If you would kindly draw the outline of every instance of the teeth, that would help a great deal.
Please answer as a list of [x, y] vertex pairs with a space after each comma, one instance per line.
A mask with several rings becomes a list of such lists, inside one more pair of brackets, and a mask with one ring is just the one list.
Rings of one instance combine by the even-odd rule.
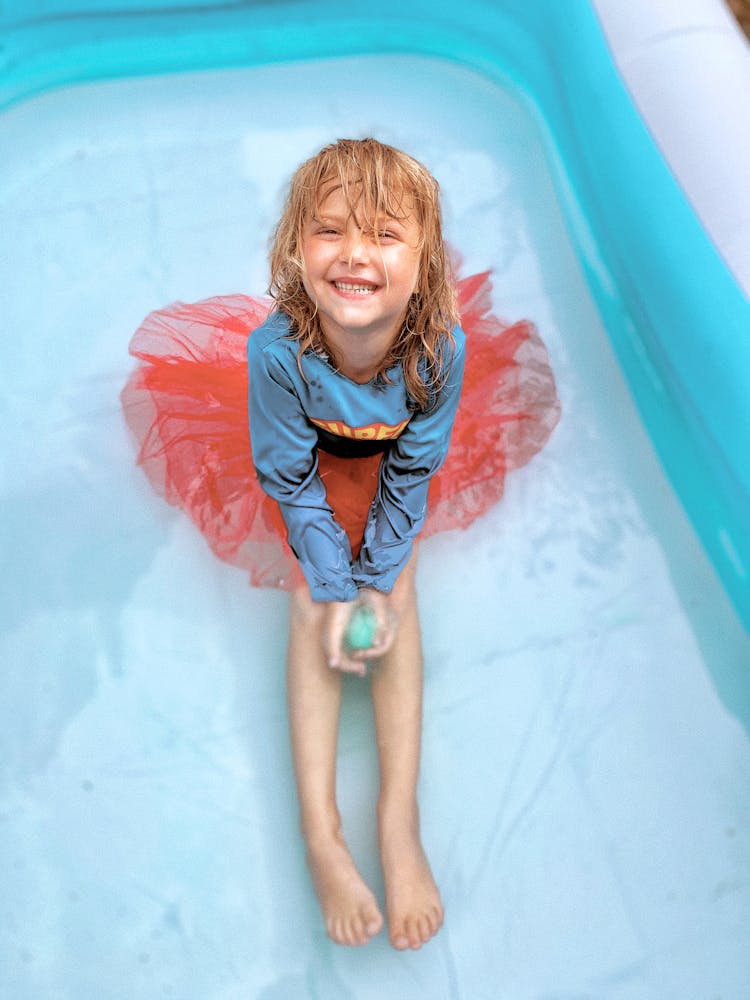
[[337, 281], [333, 283], [337, 289], [348, 292], [365, 295], [373, 293], [375, 289], [373, 286], [348, 283]]

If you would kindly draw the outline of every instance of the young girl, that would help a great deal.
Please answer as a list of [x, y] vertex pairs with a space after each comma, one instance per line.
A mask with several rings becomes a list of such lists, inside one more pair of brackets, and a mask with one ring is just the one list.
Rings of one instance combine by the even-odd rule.
[[[263, 489], [278, 502], [306, 582], [292, 593], [288, 658], [288, 703], [302, 827], [317, 891], [331, 938], [345, 945], [363, 944], [381, 929], [382, 919], [376, 900], [359, 875], [343, 841], [335, 797], [336, 743], [342, 672], [364, 673], [366, 659], [380, 659], [372, 684], [381, 780], [378, 820], [390, 939], [396, 948], [418, 948], [437, 932], [443, 918], [441, 901], [420, 842], [416, 794], [421, 732], [422, 664], [414, 582], [413, 542], [425, 519], [429, 480], [445, 459], [462, 383], [464, 348], [441, 232], [437, 184], [422, 166], [406, 154], [372, 140], [342, 141], [321, 151], [296, 172], [271, 253], [272, 283], [278, 310], [249, 340], [250, 428], [255, 468]], [[355, 601], [364, 599], [375, 614], [376, 628], [371, 648], [349, 654], [343, 638]], [[349, 464], [356, 484], [356, 505], [346, 479]], [[329, 472], [335, 468], [344, 475], [329, 488]]]
[[[464, 405], [457, 421], [459, 443], [443, 469], [463, 381], [466, 339], [457, 319], [456, 295], [442, 238], [437, 182], [415, 159], [372, 138], [330, 144], [296, 170], [270, 255], [275, 308], [238, 295], [151, 313], [134, 338], [130, 350], [145, 362], [122, 391], [126, 417], [142, 444], [139, 458], [159, 492], [188, 511], [221, 557], [250, 570], [253, 582], [291, 589], [287, 682], [290, 730], [303, 836], [328, 935], [342, 945], [364, 945], [384, 926], [378, 902], [361, 877], [343, 840], [336, 800], [336, 747], [343, 673], [365, 674], [367, 662], [376, 662], [371, 678], [380, 771], [378, 828], [389, 939], [396, 949], [419, 948], [438, 932], [443, 920], [442, 902], [420, 840], [417, 794], [422, 721], [422, 656], [415, 587], [415, 540], [425, 522], [430, 489], [432, 530], [468, 524], [500, 497], [506, 469], [524, 463], [545, 443], [560, 413], [544, 347], [530, 323], [506, 327], [487, 314], [490, 288], [484, 274], [459, 283], [459, 305], [472, 345]], [[353, 609], [365, 603], [376, 622], [369, 648], [353, 651], [345, 639]], [[242, 394], [247, 390], [242, 355], [248, 347], [250, 458]]]

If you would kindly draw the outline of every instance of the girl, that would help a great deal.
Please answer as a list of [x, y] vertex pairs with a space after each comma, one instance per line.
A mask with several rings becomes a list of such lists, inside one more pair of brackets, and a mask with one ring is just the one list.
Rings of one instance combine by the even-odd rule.
[[[381, 930], [384, 917], [343, 841], [335, 793], [336, 744], [343, 673], [364, 675], [367, 661], [378, 661], [371, 678], [381, 779], [377, 814], [389, 938], [396, 949], [419, 948], [437, 932], [443, 920], [442, 902], [421, 843], [416, 792], [422, 725], [422, 658], [415, 588], [415, 536], [467, 525], [501, 498], [506, 470], [526, 462], [546, 443], [560, 412], [545, 349], [531, 323], [505, 326], [488, 314], [490, 289], [486, 273], [458, 282], [458, 305], [470, 344], [461, 409], [457, 413], [467, 341], [457, 322], [456, 296], [442, 239], [437, 183], [417, 160], [372, 139], [340, 141], [325, 148], [296, 171], [270, 253], [274, 307], [241, 294], [173, 305], [148, 315], [129, 347], [143, 363], [121, 393], [126, 417], [140, 443], [139, 459], [156, 490], [189, 513], [220, 557], [250, 571], [252, 583], [291, 590], [287, 677], [290, 728], [302, 829], [313, 879], [330, 938], [344, 945], [363, 945]], [[352, 611], [364, 602], [375, 619], [370, 648], [353, 651], [345, 638]], [[457, 438], [443, 468], [454, 419]]]
[[[390, 939], [396, 948], [418, 948], [437, 932], [443, 920], [442, 904], [420, 842], [416, 789], [420, 753], [422, 665], [414, 579], [413, 542], [425, 519], [428, 483], [445, 458], [462, 383], [464, 348], [441, 232], [437, 184], [423, 166], [405, 154], [371, 139], [329, 145], [296, 171], [271, 252], [272, 286], [278, 309], [249, 340], [250, 426], [255, 468], [262, 487], [278, 503], [306, 582], [292, 593], [288, 658], [288, 703], [302, 830], [329, 936], [341, 944], [362, 945], [381, 929], [382, 919], [375, 898], [360, 877], [343, 840], [335, 798], [336, 743], [342, 672], [364, 673], [366, 659], [380, 659], [372, 681], [381, 780], [378, 820]], [[355, 601], [367, 601], [377, 624], [370, 648], [349, 654], [343, 639]], [[346, 479], [350, 464], [356, 484], [357, 503]], [[329, 485], [329, 470], [343, 473]]]

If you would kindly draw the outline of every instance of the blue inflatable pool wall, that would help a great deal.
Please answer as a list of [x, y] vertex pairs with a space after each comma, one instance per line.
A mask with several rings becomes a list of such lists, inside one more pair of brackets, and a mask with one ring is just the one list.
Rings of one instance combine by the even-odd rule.
[[641, 413], [666, 470], [742, 619], [750, 627], [750, 305], [692, 211], [635, 109], [615, 69], [590, 3], [559, 4], [553, 0], [470, 0], [454, 10], [439, 9], [421, 0], [407, 6], [387, 0], [365, 14], [330, 3], [206, 3], [196, 4], [24, 3], [4, 3], [0, 21], [4, 34], [0, 108], [54, 87], [86, 80], [361, 54], [409, 53], [445, 58], [518, 90], [543, 121], [559, 195], [589, 283]]

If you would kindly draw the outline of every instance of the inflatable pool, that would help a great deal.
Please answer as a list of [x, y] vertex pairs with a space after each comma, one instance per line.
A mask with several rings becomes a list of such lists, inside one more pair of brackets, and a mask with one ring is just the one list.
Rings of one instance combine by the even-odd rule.
[[[0, 193], [5, 370], [3, 492], [6, 568], [0, 637], [4, 667], [2, 801], [4, 876], [0, 993], [26, 998], [379, 998], [744, 998], [750, 977], [747, 879], [750, 671], [750, 275], [744, 231], [747, 136], [715, 93], [725, 68], [747, 75], [750, 56], [718, 0], [621, 19], [615, 3], [468, 0], [457, 12], [388, 2], [361, 12], [325, 3], [4, 3], [0, 92]], [[266, 241], [285, 181], [297, 162], [332, 136], [370, 133], [411, 151], [430, 166], [444, 189], [447, 230], [467, 273], [492, 269], [496, 314], [537, 321], [558, 377], [564, 417], [547, 450], [508, 481], [503, 501], [477, 525], [425, 541], [421, 555], [427, 673], [422, 807], [425, 837], [446, 902], [446, 927], [421, 953], [397, 955], [382, 936], [362, 952], [336, 948], [323, 936], [298, 841], [284, 718], [284, 597], [248, 587], [241, 573], [215, 561], [196, 532], [148, 492], [118, 410], [130, 334], [148, 311], [169, 301], [266, 288]], [[365, 875], [378, 887], [370, 820], [376, 780], [368, 702], [363, 685], [350, 684], [341, 735], [341, 798], [349, 836]], [[721, 183], [675, 123], [684, 91], [671, 88], [696, 42], [713, 55], [690, 97], [691, 119], [724, 148]]]

